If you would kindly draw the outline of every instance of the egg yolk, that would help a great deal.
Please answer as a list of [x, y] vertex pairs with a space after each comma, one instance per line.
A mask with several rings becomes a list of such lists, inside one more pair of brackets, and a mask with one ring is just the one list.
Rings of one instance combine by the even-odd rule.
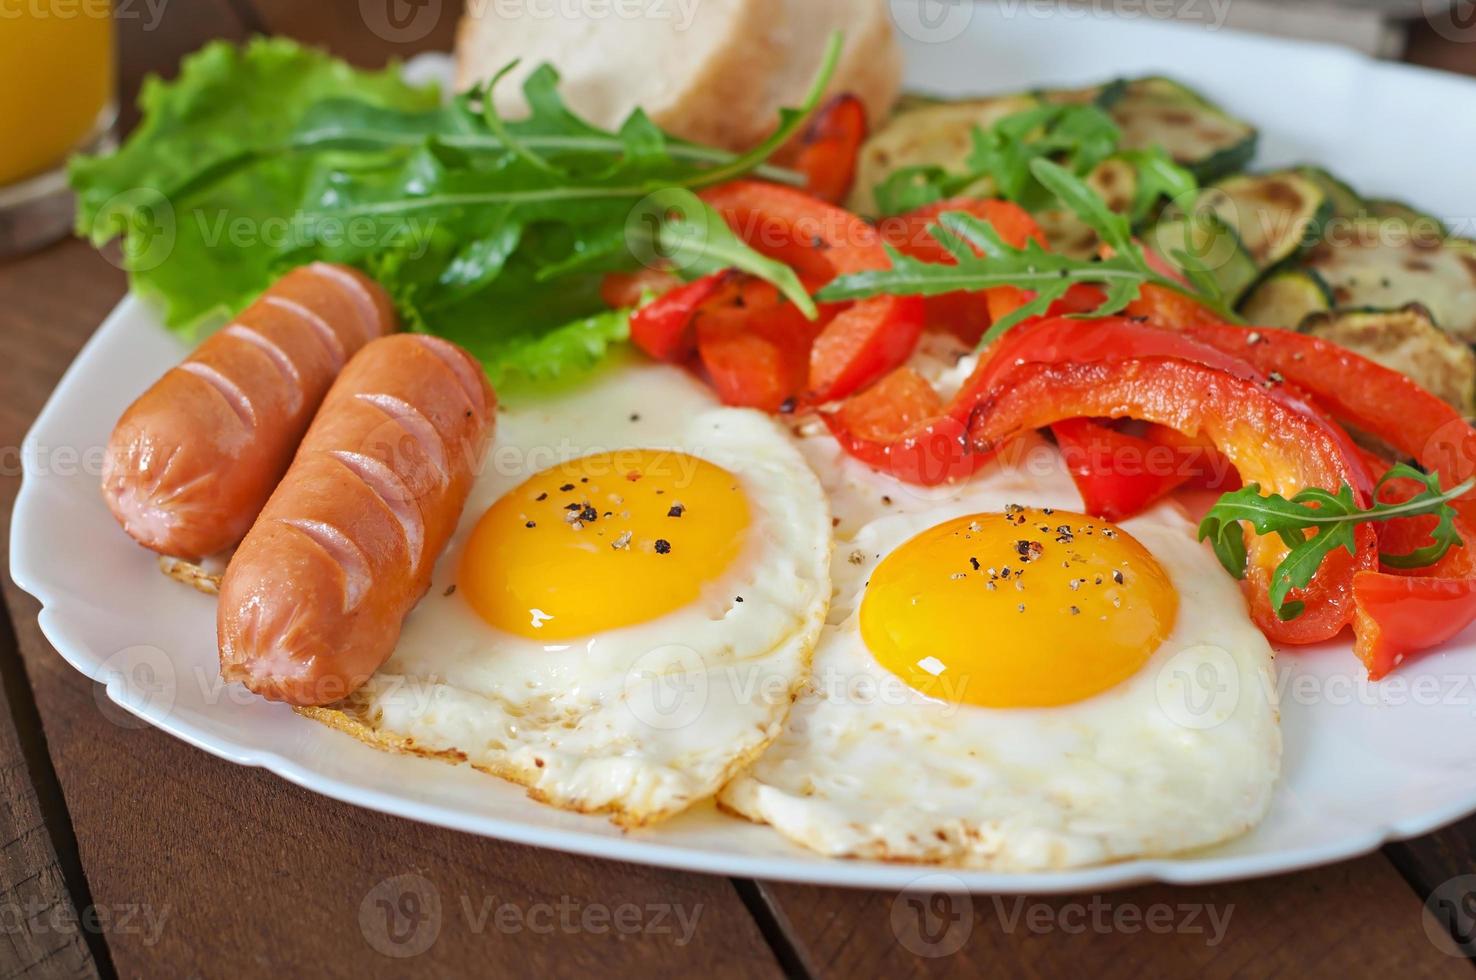
[[662, 450], [629, 450], [586, 456], [542, 471], [497, 501], [477, 523], [461, 561], [457, 583], [476, 612], [492, 626], [516, 635], [543, 640], [570, 639], [648, 621], [695, 601], [707, 584], [720, 577], [741, 551], [749, 518], [748, 502], [737, 478], [725, 469], [688, 454]]
[[881, 561], [870, 577], [859, 612], [863, 641], [880, 664], [918, 692], [941, 700], [996, 708], [1053, 706], [1075, 702], [1109, 689], [1139, 670], [1174, 626], [1178, 595], [1160, 564], [1136, 539], [1113, 525], [1071, 512], [1011, 507], [1003, 514], [982, 514], [941, 523], [912, 538]]

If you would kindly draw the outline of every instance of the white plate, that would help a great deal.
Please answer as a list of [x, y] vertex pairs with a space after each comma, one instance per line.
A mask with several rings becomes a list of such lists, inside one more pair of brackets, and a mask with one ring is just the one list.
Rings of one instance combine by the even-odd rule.
[[[1280, 872], [1355, 856], [1388, 840], [1418, 835], [1476, 810], [1476, 757], [1468, 750], [1476, 711], [1476, 647], [1469, 637], [1379, 685], [1367, 685], [1345, 643], [1282, 657], [1285, 772], [1271, 813], [1259, 829], [1229, 845], [1190, 855], [1055, 874], [1007, 875], [821, 859], [760, 828], [706, 809], [653, 830], [624, 834], [600, 819], [558, 812], [527, 801], [520, 790], [462, 767], [384, 754], [236, 689], [221, 687], [216, 676], [212, 600], [167, 581], [150, 557], [119, 533], [97, 492], [97, 464], [112, 424], [127, 403], [183, 353], [145, 304], [127, 298], [110, 316], [70, 369], [26, 440], [24, 484], [14, 512], [11, 561], [14, 580], [43, 603], [40, 628], [63, 656], [136, 716], [200, 748], [240, 764], [262, 766], [305, 788], [357, 805], [481, 835], [611, 858], [739, 876], [898, 889], [922, 882], [929, 889], [1046, 892], [1097, 889], [1148, 880], [1199, 883]], [[1476, 83], [1365, 59], [1336, 49], [1174, 25], [1116, 22], [1090, 16], [1035, 18], [1025, 2], [996, 8], [964, 3], [930, 27], [904, 10], [911, 86], [960, 93], [1101, 80], [1119, 74], [1162, 72], [1181, 77], [1264, 129], [1263, 166], [1305, 159], [1328, 163], [1367, 194], [1405, 197], [1441, 215], [1476, 215], [1476, 185], [1469, 182], [1469, 161], [1476, 158], [1476, 128], [1455, 126], [1476, 99]]]

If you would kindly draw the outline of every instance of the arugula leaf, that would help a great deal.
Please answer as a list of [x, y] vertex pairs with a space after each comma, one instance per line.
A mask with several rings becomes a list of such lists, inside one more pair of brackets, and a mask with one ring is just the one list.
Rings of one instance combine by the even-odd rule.
[[1099, 166], [1113, 159], [1130, 165], [1136, 174], [1136, 190], [1127, 215], [1133, 227], [1146, 221], [1162, 199], [1173, 200], [1197, 190], [1197, 182], [1189, 171], [1177, 165], [1160, 147], [1144, 150], [1121, 150], [1122, 133], [1108, 114], [1096, 104], [1057, 104], [1033, 107], [1007, 116], [987, 128], [975, 126], [971, 134], [972, 149], [962, 170], [950, 171], [936, 165], [918, 165], [899, 168], [874, 187], [873, 194], [882, 216], [896, 215], [960, 194], [1001, 197], [1015, 202], [1035, 213], [1054, 207], [1054, 193], [1034, 175], [1033, 164], [1038, 159], [1051, 160], [1079, 177], [1086, 178]]
[[816, 305], [791, 267], [755, 251], [735, 235], [720, 215], [689, 190], [682, 188], [665, 188], [649, 196], [627, 226], [627, 241], [632, 251], [639, 255], [647, 247], [652, 248], [652, 258], [668, 264], [681, 275], [696, 277], [729, 268], [734, 268], [771, 282], [812, 321], [819, 315]]
[[1030, 166], [1035, 179], [1098, 234], [1114, 253], [1106, 259], [1084, 260], [1050, 252], [1032, 240], [1017, 249], [1005, 243], [989, 223], [962, 212], [945, 212], [929, 231], [946, 247], [950, 237], [968, 242], [977, 251], [951, 248], [954, 264], [925, 262], [889, 249], [892, 267], [848, 274], [836, 278], [816, 295], [821, 302], [863, 299], [878, 295], [937, 295], [957, 291], [976, 291], [1009, 284], [1034, 291], [1033, 300], [992, 324], [979, 343], [982, 348], [1025, 319], [1042, 314], [1075, 283], [1092, 283], [1106, 288], [1106, 299], [1090, 316], [1105, 316], [1120, 311], [1139, 295], [1141, 285], [1150, 283], [1180, 292], [1208, 305], [1229, 320], [1235, 319], [1217, 295], [1208, 295], [1155, 271], [1133, 238], [1127, 217], [1113, 213], [1085, 183], [1062, 166], [1045, 159], [1035, 159]]
[[[1321, 488], [1307, 488], [1288, 500], [1277, 494], [1262, 496], [1257, 483], [1223, 495], [1202, 520], [1198, 530], [1199, 540], [1209, 540], [1223, 567], [1238, 579], [1245, 578], [1247, 559], [1241, 522], [1249, 523], [1258, 534], [1276, 533], [1290, 550], [1273, 572], [1269, 592], [1276, 615], [1286, 621], [1303, 613], [1304, 603], [1285, 601], [1291, 589], [1308, 586], [1327, 555], [1341, 546], [1351, 555], [1356, 552], [1355, 528], [1360, 524], [1431, 514], [1439, 516], [1430, 544], [1404, 555], [1382, 554], [1381, 563], [1400, 568], [1420, 568], [1436, 563], [1453, 547], [1465, 546], [1454, 525], [1455, 511], [1448, 503], [1476, 487], [1476, 477], [1442, 492], [1438, 474], [1426, 474], [1406, 464], [1396, 464], [1378, 481], [1371, 506], [1359, 508], [1347, 483], [1334, 493]], [[1404, 502], [1390, 503], [1380, 500], [1380, 491], [1393, 479], [1412, 479], [1424, 488]]]
[[[407, 87], [394, 72], [368, 75], [289, 41], [254, 42], [242, 50], [218, 43], [187, 60], [177, 82], [150, 81], [144, 101], [145, 122], [117, 155], [76, 160], [71, 175], [79, 196], [79, 225], [100, 245], [121, 234], [134, 288], [164, 303], [167, 324], [190, 333], [243, 306], [288, 268], [315, 259], [361, 266], [385, 283], [407, 325], [453, 338], [481, 356], [490, 373], [539, 374], [544, 357], [556, 372], [577, 361], [570, 338], [611, 335], [585, 319], [605, 309], [597, 290], [600, 275], [672, 254], [698, 271], [721, 263], [769, 280], [809, 312], [815, 308], [791, 270], [747, 248], [691, 191], [751, 172], [793, 181], [795, 175], [767, 167], [766, 158], [793, 137], [819, 102], [842, 47], [836, 35], [804, 105], [784, 112], [774, 135], [752, 152], [736, 155], [671, 139], [638, 110], [612, 133], [570, 113], [557, 92], [558, 74], [548, 65], [531, 72], [522, 86], [529, 114], [513, 121], [497, 114], [489, 83], [442, 105], [436, 92]], [[654, 207], [658, 223], [645, 238], [634, 217]]]

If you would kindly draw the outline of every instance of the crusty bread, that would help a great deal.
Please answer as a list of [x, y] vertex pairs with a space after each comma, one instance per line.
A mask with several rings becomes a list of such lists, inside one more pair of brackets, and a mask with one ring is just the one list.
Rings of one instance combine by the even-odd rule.
[[487, 79], [513, 59], [521, 59], [517, 70], [497, 87], [497, 109], [513, 117], [525, 111], [520, 85], [529, 70], [546, 61], [560, 70], [562, 95], [576, 113], [603, 127], [615, 128], [639, 105], [666, 131], [686, 139], [735, 150], [752, 146], [773, 130], [780, 107], [799, 103], [816, 71], [829, 33], [843, 30], [847, 46], [830, 91], [851, 91], [863, 99], [874, 125], [885, 116], [898, 90], [901, 63], [886, 0], [575, 0], [511, 3], [494, 0], [469, 0], [457, 39], [457, 86], [462, 90]]

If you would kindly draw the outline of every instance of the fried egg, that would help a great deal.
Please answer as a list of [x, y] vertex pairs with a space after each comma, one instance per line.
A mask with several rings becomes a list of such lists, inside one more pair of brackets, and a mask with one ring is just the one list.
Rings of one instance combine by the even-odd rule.
[[1242, 597], [1176, 506], [1165, 504], [1118, 526], [1072, 512], [1081, 503], [1055, 449], [1039, 439], [1022, 442], [1010, 459], [953, 488], [908, 488], [834, 456], [823, 435], [800, 440], [825, 485], [840, 521], [832, 570], [835, 594], [808, 681], [775, 744], [719, 795], [723, 806], [828, 856], [929, 862], [1001, 871], [1046, 870], [1171, 853], [1228, 840], [1257, 824], [1268, 807], [1280, 764], [1280, 737], [1272, 676], [1272, 650], [1248, 617]]
[[677, 369], [627, 360], [611, 365], [576, 389], [517, 400], [499, 419], [498, 436], [455, 537], [438, 565], [431, 592], [410, 616], [396, 652], [363, 689], [333, 710], [308, 713], [381, 746], [447, 758], [523, 784], [537, 800], [584, 812], [605, 812], [628, 827], [663, 819], [711, 796], [773, 740], [807, 670], [829, 599], [830, 515], [821, 486], [779, 425], [761, 413], [719, 406], [700, 383]]

